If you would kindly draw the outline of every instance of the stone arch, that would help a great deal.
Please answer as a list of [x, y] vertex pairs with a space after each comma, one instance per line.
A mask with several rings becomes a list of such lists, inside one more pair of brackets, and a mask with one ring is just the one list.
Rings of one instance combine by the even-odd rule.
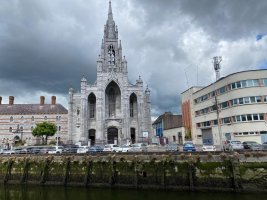
[[106, 113], [108, 118], [114, 118], [120, 115], [121, 113], [121, 93], [120, 89], [118, 85], [115, 81], [111, 81], [107, 86], [105, 92], [105, 107]]
[[136, 118], [138, 113], [138, 110], [137, 97], [135, 93], [132, 93], [129, 98], [129, 107], [130, 109], [129, 113], [131, 118]]
[[90, 95], [88, 97], [88, 114], [89, 118], [94, 119], [92, 118], [96, 118], [96, 97], [94, 93], [90, 93]]

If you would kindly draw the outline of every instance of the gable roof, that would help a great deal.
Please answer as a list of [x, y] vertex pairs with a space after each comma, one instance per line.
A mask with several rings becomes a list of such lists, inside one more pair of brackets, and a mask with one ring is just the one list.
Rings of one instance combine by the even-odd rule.
[[46, 114], [67, 114], [68, 112], [68, 110], [60, 104], [54, 104], [56, 105], [48, 104], [41, 105], [39, 104], [15, 104], [11, 105], [7, 104], [1, 104], [0, 107], [0, 115], [27, 115]]

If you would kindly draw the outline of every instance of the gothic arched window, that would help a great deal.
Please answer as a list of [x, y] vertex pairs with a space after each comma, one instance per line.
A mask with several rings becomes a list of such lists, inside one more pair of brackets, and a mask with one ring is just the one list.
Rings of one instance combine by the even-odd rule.
[[110, 117], [115, 116], [115, 111], [116, 101], [116, 97], [114, 88], [111, 88], [109, 91], [108, 95], [109, 105], [108, 103], [109, 107], [109, 115]]
[[89, 118], [95, 118], [96, 104], [96, 96], [92, 93], [91, 93], [88, 98], [89, 108]]
[[109, 45], [108, 50], [108, 63], [111, 65], [115, 65], [115, 51], [113, 45]]

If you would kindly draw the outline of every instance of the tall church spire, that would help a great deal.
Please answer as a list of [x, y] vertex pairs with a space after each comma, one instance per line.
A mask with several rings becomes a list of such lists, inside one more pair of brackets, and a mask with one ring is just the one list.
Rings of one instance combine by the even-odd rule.
[[108, 20], [113, 20], [112, 8], [111, 4], [111, 0], [109, 2], [109, 7], [108, 16]]
[[115, 21], [114, 22], [113, 17], [112, 10], [111, 1], [109, 1], [108, 19], [107, 20], [105, 28], [105, 39], [117, 39], [118, 35], [117, 33], [118, 31], [116, 30]]

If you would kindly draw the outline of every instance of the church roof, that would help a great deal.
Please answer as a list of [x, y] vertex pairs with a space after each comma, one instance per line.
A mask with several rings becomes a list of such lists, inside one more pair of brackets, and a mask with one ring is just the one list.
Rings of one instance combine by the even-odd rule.
[[39, 104], [16, 104], [12, 105], [6, 104], [1, 104], [0, 107], [0, 115], [25, 115], [44, 114], [67, 114], [68, 112], [68, 110], [60, 104], [54, 104], [56, 105], [48, 104], [41, 105]]

